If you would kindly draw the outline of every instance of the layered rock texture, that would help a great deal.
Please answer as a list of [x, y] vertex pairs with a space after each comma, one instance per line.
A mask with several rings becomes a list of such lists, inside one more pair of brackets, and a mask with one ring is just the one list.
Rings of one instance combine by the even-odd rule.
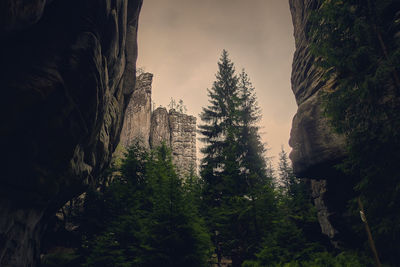
[[173, 109], [167, 112], [166, 108], [160, 107], [152, 113], [152, 119], [150, 137], [150, 146], [154, 148], [160, 145], [164, 142], [171, 147], [173, 162], [177, 168], [177, 173], [183, 177], [192, 171], [196, 172], [196, 117], [178, 112]]
[[166, 108], [160, 107], [151, 112], [151, 90], [152, 74], [148, 73], [144, 73], [137, 78], [137, 83], [135, 92], [128, 106], [121, 135], [121, 144], [126, 147], [137, 141], [146, 147], [151, 148], [155, 148], [165, 142], [171, 149], [174, 163], [177, 168], [178, 174], [183, 177], [192, 171], [196, 171], [196, 117], [188, 115], [172, 109], [168, 112]]
[[66, 201], [80, 194], [108, 165], [115, 147], [118, 143], [125, 109], [135, 86], [135, 67], [137, 55], [137, 45], [136, 36], [141, 0], [72, 0], [68, 1], [36, 0], [31, 1], [13, 0], [3, 0], [0, 6], [0, 35], [2, 48], [0, 52], [1, 108], [1, 147], [6, 155], [1, 162], [0, 197], [0, 266], [36, 266], [40, 251], [40, 241], [48, 220]]
[[184, 114], [183, 114], [172, 109], [169, 113], [169, 122], [171, 146], [173, 159], [174, 164], [177, 166], [178, 173], [182, 175], [188, 174], [191, 170], [196, 172], [196, 117]]
[[298, 110], [293, 120], [290, 141], [290, 145], [293, 149], [290, 155], [295, 172], [300, 176], [317, 177], [322, 173], [326, 173], [326, 168], [341, 160], [345, 152], [344, 146], [345, 142], [344, 138], [334, 133], [323, 114], [319, 93], [330, 88], [335, 84], [327, 82], [323, 79], [324, 72], [313, 64], [317, 59], [310, 53], [310, 44], [307, 35], [307, 25], [308, 17], [318, 6], [318, 0], [289, 0], [294, 28], [295, 46], [296, 48], [293, 61], [291, 82], [293, 91], [298, 105]]
[[294, 28], [295, 45], [296, 49], [293, 60], [291, 81], [293, 90], [298, 106], [297, 112], [293, 119], [291, 134], [289, 143], [293, 150], [290, 155], [296, 175], [300, 177], [312, 179], [311, 183], [315, 205], [318, 211], [318, 217], [323, 233], [330, 237], [333, 244], [337, 247], [342, 241], [348, 243], [344, 238], [352, 238], [348, 228], [352, 224], [347, 224], [345, 215], [347, 200], [351, 198], [352, 191], [351, 186], [347, 184], [347, 179], [335, 169], [335, 165], [342, 160], [345, 155], [345, 138], [334, 133], [323, 113], [321, 100], [319, 96], [323, 90], [332, 89], [334, 83], [323, 80], [324, 72], [313, 64], [318, 60], [310, 53], [310, 44], [307, 34], [307, 25], [308, 17], [318, 6], [319, 0], [289, 0]]
[[149, 140], [152, 147], [156, 147], [159, 146], [164, 142], [169, 145], [171, 145], [171, 133], [169, 121], [169, 114], [166, 108], [160, 107], [153, 112], [152, 116], [151, 125], [152, 125]]
[[149, 140], [151, 120], [151, 109], [152, 105], [151, 96], [151, 88], [153, 75], [149, 73], [143, 73], [137, 77], [136, 88], [129, 103], [125, 113], [123, 128], [121, 134], [121, 144], [126, 147], [130, 145], [135, 140], [139, 141], [141, 144], [147, 148], [149, 148]]

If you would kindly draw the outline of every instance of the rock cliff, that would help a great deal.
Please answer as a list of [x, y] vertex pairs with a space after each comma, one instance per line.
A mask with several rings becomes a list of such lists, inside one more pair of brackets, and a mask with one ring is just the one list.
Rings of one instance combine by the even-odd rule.
[[192, 170], [196, 172], [196, 168], [197, 164], [196, 159], [196, 117], [184, 114], [183, 114], [172, 109], [169, 113], [169, 125], [171, 133], [171, 145], [173, 160], [174, 163], [177, 167], [179, 174], [183, 175], [187, 174]]
[[184, 114], [172, 109], [168, 112], [166, 108], [160, 107], [152, 113], [152, 119], [150, 137], [150, 146], [154, 148], [158, 146], [163, 142], [170, 146], [172, 153], [173, 162], [177, 168], [177, 173], [183, 177], [192, 171], [196, 172], [197, 163], [196, 150], [196, 117]]
[[324, 74], [322, 70], [314, 65], [316, 60], [310, 51], [310, 44], [307, 35], [307, 27], [308, 17], [312, 10], [317, 9], [319, 0], [289, 0], [294, 28], [295, 46], [296, 48], [293, 60], [291, 83], [298, 107], [297, 113], [293, 119], [291, 134], [289, 143], [293, 150], [290, 155], [295, 172], [299, 175], [305, 177], [317, 177], [323, 173], [326, 173], [326, 167], [330, 166], [339, 161], [343, 157], [345, 152], [344, 147], [345, 142], [344, 138], [333, 132], [322, 112], [321, 102], [318, 98], [320, 92], [333, 86], [333, 83], [328, 83], [324, 81], [323, 76]]
[[171, 146], [171, 132], [169, 122], [169, 115], [167, 109], [162, 107], [159, 107], [153, 112], [151, 122], [151, 129], [149, 139], [151, 146], [151, 147], [155, 147], [160, 146], [164, 141], [167, 145]]
[[2, 93], [1, 102], [1, 147], [6, 155], [1, 162], [0, 195], [0, 266], [35, 266], [40, 252], [40, 241], [48, 220], [66, 201], [80, 194], [89, 183], [108, 166], [113, 151], [119, 140], [124, 112], [135, 85], [135, 67], [137, 55], [137, 43], [136, 39], [138, 20], [142, 0], [72, 0], [68, 1], [36, 0], [31, 1], [13, 0], [3, 0], [0, 6], [0, 31], [1, 45], [0, 76]]
[[128, 106], [121, 135], [121, 144], [126, 147], [130, 145], [136, 140], [149, 148], [154, 148], [160, 145], [164, 141], [171, 149], [174, 163], [177, 167], [178, 173], [182, 176], [189, 173], [192, 169], [196, 172], [196, 117], [188, 115], [172, 109], [168, 112], [166, 108], [160, 107], [151, 112], [151, 92], [152, 74], [148, 73], [144, 73], [137, 78], [137, 82], [136, 89]]
[[152, 79], [153, 75], [149, 73], [143, 73], [137, 77], [136, 88], [134, 92], [126, 110], [124, 119], [123, 128], [121, 134], [121, 144], [127, 147], [135, 140], [139, 141], [145, 147], [149, 148], [149, 140], [151, 120], [151, 108], [152, 104], [151, 97], [151, 89]]
[[345, 213], [347, 201], [352, 196], [352, 189], [347, 179], [333, 167], [342, 160], [345, 155], [345, 138], [334, 133], [327, 120], [324, 116], [319, 95], [322, 91], [333, 87], [334, 83], [324, 81], [322, 70], [313, 64], [318, 60], [310, 52], [310, 43], [307, 35], [308, 17], [312, 11], [318, 8], [319, 0], [289, 0], [294, 28], [295, 45], [296, 49], [293, 60], [291, 81], [293, 90], [298, 106], [297, 112], [293, 119], [289, 144], [293, 148], [290, 155], [296, 175], [303, 178], [310, 178], [313, 192], [314, 202], [318, 211], [318, 217], [323, 233], [330, 237], [333, 244], [337, 247], [343, 242], [351, 243], [352, 236], [349, 232], [349, 225], [346, 221]]

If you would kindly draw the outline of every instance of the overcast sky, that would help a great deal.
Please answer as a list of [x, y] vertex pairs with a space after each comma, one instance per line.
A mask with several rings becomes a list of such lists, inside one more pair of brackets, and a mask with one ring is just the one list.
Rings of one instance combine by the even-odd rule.
[[296, 110], [296, 104], [291, 89], [290, 81], [291, 67], [294, 50], [293, 28], [289, 9], [288, 0], [144, 0], [139, 23], [139, 49], [138, 66], [154, 74], [152, 98], [157, 105], [167, 106], [172, 98], [183, 100], [190, 114], [198, 117], [202, 107], [208, 105], [207, 88], [211, 88], [217, 69], [217, 63], [223, 49], [228, 51], [237, 71], [245, 69], [256, 89], [259, 105], [263, 112], [263, 118], [261, 122], [263, 139], [270, 149], [268, 155], [277, 158], [282, 144], [289, 153], [288, 141], [290, 132], [291, 122]]

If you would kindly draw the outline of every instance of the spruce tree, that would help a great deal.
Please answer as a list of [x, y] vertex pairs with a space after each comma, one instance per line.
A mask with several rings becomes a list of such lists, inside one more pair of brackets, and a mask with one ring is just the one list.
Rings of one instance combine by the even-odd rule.
[[239, 157], [242, 169], [242, 173], [246, 178], [246, 183], [249, 188], [247, 191], [252, 189], [263, 183], [267, 180], [266, 173], [266, 160], [264, 156], [265, 152], [265, 148], [258, 133], [259, 129], [258, 123], [261, 118], [261, 112], [256, 99], [255, 89], [252, 85], [248, 76], [243, 69], [239, 76], [240, 101], [239, 110], [240, 117], [239, 122], [239, 136], [238, 140], [239, 146]]
[[204, 108], [201, 117], [204, 124], [199, 126], [202, 139], [206, 144], [202, 151], [205, 155], [201, 165], [201, 175], [204, 181], [204, 187], [203, 196], [205, 213], [210, 231], [214, 234], [214, 242], [219, 262], [222, 256], [232, 259], [232, 266], [241, 266], [242, 262], [253, 255], [261, 241], [261, 233], [266, 221], [265, 216], [267, 208], [271, 210], [272, 202], [272, 185], [266, 177], [266, 165], [264, 157], [264, 148], [258, 133], [257, 123], [260, 118], [253, 87], [244, 71], [237, 77], [232, 63], [229, 59], [225, 49], [218, 64], [219, 70], [212, 88], [209, 92], [210, 106]]
[[[200, 217], [196, 203], [190, 200], [198, 196], [197, 192], [186, 190], [175, 171], [169, 149], [164, 144], [149, 154], [145, 149], [135, 145], [129, 148], [118, 170], [119, 175], [115, 177], [102, 195], [86, 200], [95, 211], [88, 214], [96, 217], [84, 222], [83, 244], [80, 255], [85, 266], [202, 266], [206, 266], [210, 256], [211, 241], [203, 221]], [[94, 220], [100, 221], [99, 226], [91, 230], [89, 224]]]
[[296, 177], [294, 173], [286, 152], [282, 146], [279, 156], [279, 177], [281, 184], [281, 203], [282, 207], [281, 210], [285, 212], [285, 216], [289, 217], [300, 226], [309, 223], [317, 223], [316, 211], [312, 203], [311, 197], [310, 186], [309, 182], [305, 179], [300, 179]]
[[260, 247], [263, 237], [269, 234], [268, 232], [271, 226], [271, 222], [276, 211], [276, 205], [274, 197], [273, 184], [273, 174], [268, 168], [269, 159], [265, 157], [266, 150], [259, 134], [259, 128], [258, 124], [261, 118], [261, 111], [258, 105], [255, 90], [247, 74], [243, 69], [239, 76], [240, 102], [239, 109], [240, 113], [239, 136], [238, 140], [239, 148], [238, 155], [241, 168], [241, 177], [247, 183], [246, 194], [249, 200], [247, 205], [249, 210], [247, 226], [249, 230], [247, 233], [247, 241], [248, 245], [246, 252], [245, 259], [251, 258]]
[[217, 207], [220, 203], [222, 194], [225, 193], [226, 189], [223, 184], [223, 177], [226, 173], [227, 153], [232, 146], [235, 140], [234, 127], [237, 123], [238, 89], [237, 85], [238, 81], [233, 64], [228, 57], [228, 53], [225, 49], [218, 64], [219, 71], [216, 76], [216, 80], [213, 84], [212, 88], [208, 92], [210, 105], [202, 110], [201, 117], [203, 124], [199, 126], [199, 131], [204, 137], [199, 139], [207, 145], [200, 151], [205, 155], [201, 162], [201, 176], [204, 181], [204, 200], [206, 205], [212, 207]]
[[293, 198], [295, 195], [295, 188], [299, 181], [295, 176], [292, 169], [286, 152], [282, 145], [281, 150], [279, 154], [279, 177], [281, 185], [282, 190], [285, 192], [282, 192], [288, 196], [288, 197]]
[[222, 199], [228, 195], [227, 181], [229, 181], [229, 174], [233, 173], [239, 169], [235, 165], [236, 159], [234, 158], [233, 147], [235, 144], [235, 133], [236, 129], [234, 127], [237, 122], [238, 90], [238, 79], [235, 73], [234, 65], [228, 57], [228, 52], [224, 49], [218, 65], [218, 72], [216, 76], [216, 80], [208, 93], [210, 105], [203, 110], [200, 116], [203, 122], [199, 127], [199, 132], [204, 136], [200, 140], [205, 143], [205, 147], [200, 151], [205, 155], [201, 162], [201, 176], [204, 182], [203, 199], [203, 205], [209, 229], [213, 235], [213, 239], [218, 259], [220, 263], [222, 256], [221, 239], [221, 233], [224, 227], [222, 221], [224, 217], [222, 206], [223, 206]]
[[148, 241], [149, 251], [144, 266], [205, 266], [210, 256], [210, 245], [209, 236], [199, 215], [195, 203], [188, 201], [192, 197], [187, 195], [191, 192], [186, 192], [181, 180], [178, 176], [172, 163], [172, 158], [170, 150], [163, 144], [153, 154], [146, 171], [146, 178], [153, 183], [151, 189], [153, 197], [152, 210], [148, 226]]
[[313, 259], [317, 252], [324, 251], [324, 247], [319, 244], [321, 236], [315, 233], [320, 233], [320, 227], [317, 221], [316, 210], [312, 205], [309, 191], [307, 189], [307, 184], [294, 175], [291, 165], [283, 146], [279, 156], [279, 161], [278, 174], [279, 184], [276, 196], [272, 201], [276, 204], [276, 208], [269, 218], [273, 218], [272, 223], [268, 224], [269, 232], [263, 234], [263, 243], [256, 255], [256, 261], [247, 261], [244, 266], [283, 266], [284, 263], [290, 262], [295, 263], [304, 262], [303, 264], [292, 266], [319, 266], [317, 265], [307, 265], [305, 261]]

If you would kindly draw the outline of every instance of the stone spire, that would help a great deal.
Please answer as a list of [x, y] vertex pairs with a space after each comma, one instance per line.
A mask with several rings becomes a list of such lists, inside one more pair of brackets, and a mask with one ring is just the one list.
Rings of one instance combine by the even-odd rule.
[[123, 146], [127, 147], [137, 140], [141, 143], [144, 147], [149, 148], [149, 140], [151, 121], [151, 98], [152, 82], [153, 74], [149, 73], [143, 73], [137, 77], [136, 87], [126, 110], [122, 132], [121, 133], [120, 142]]
[[144, 73], [137, 77], [137, 85], [127, 109], [125, 116], [123, 129], [120, 138], [122, 146], [127, 147], [137, 140], [147, 148], [155, 148], [165, 142], [171, 149], [174, 163], [177, 168], [177, 173], [183, 177], [189, 173], [192, 169], [196, 172], [197, 163], [196, 150], [196, 117], [178, 112], [172, 109], [168, 112], [166, 108], [160, 107], [151, 112], [151, 87], [153, 74], [149, 73]]
[[196, 152], [196, 117], [184, 114], [183, 114], [172, 109], [169, 113], [169, 124], [171, 135], [171, 146], [173, 161], [178, 170], [178, 173], [182, 176], [187, 175], [192, 170], [196, 172], [196, 159], [197, 161]]

